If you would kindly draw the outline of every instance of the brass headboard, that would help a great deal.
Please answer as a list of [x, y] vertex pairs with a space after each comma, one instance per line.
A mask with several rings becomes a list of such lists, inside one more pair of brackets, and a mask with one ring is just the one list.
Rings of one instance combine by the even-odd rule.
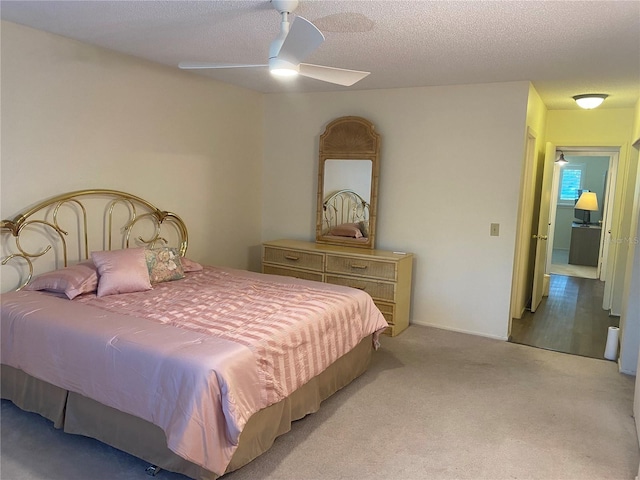
[[[11, 219], [0, 221], [0, 233], [2, 237], [1, 265], [14, 267], [17, 280], [13, 289], [21, 289], [30, 282], [35, 273], [48, 271], [88, 259], [91, 251], [116, 249], [143, 246], [167, 245], [177, 247], [181, 256], [185, 255], [188, 244], [187, 227], [179, 216], [171, 212], [161, 210], [145, 200], [129, 193], [105, 189], [93, 189], [65, 193], [38, 203]], [[2, 291], [6, 290], [4, 268]]]
[[369, 204], [360, 195], [353, 191], [348, 189], [344, 189], [330, 194], [323, 203], [323, 224], [322, 235], [329, 235], [333, 228], [342, 224], [357, 223], [362, 224], [363, 234], [366, 238], [369, 219]]

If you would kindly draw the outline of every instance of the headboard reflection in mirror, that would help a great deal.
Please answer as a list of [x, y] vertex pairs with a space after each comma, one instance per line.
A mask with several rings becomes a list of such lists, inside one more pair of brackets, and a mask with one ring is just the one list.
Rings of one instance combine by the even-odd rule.
[[374, 125], [365, 118], [354, 116], [346, 116], [334, 120], [327, 125], [319, 140], [319, 154], [316, 241], [320, 243], [350, 246], [373, 249], [375, 244], [376, 211], [378, 186], [380, 135], [374, 131]]

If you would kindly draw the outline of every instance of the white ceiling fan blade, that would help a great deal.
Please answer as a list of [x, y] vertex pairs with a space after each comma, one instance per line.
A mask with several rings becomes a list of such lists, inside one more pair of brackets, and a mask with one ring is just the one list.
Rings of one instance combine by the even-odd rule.
[[302, 17], [297, 16], [294, 20], [286, 37], [277, 55], [278, 58], [297, 65], [322, 44], [325, 38], [323, 34], [310, 22]]
[[196, 62], [180, 62], [178, 65], [180, 69], [213, 69], [236, 68], [262, 67], [266, 67], [269, 65], [263, 64], [220, 64], [216, 63]]
[[300, 66], [299, 74], [303, 76], [331, 83], [347, 86], [351, 86], [371, 73], [369, 72], [359, 71], [323, 66], [301, 63]]

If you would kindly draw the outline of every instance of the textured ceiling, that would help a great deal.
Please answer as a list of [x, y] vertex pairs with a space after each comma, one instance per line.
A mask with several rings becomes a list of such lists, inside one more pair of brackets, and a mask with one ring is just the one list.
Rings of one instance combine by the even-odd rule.
[[[610, 94], [601, 108], [633, 107], [640, 96], [640, 1], [454, 1], [302, 0], [295, 13], [311, 21], [325, 34], [326, 40], [305, 62], [314, 64], [369, 71], [370, 75], [352, 87], [342, 87], [302, 77], [287, 81], [272, 78], [266, 69], [207, 70], [193, 73], [267, 93], [290, 91], [307, 92], [433, 86], [528, 80], [532, 82], [549, 109], [575, 109], [572, 95], [594, 92]], [[54, 33], [177, 68], [179, 61], [194, 61], [262, 64], [267, 62], [269, 44], [278, 33], [280, 16], [267, 0], [249, 1], [3, 1], [0, 5], [2, 19]]]

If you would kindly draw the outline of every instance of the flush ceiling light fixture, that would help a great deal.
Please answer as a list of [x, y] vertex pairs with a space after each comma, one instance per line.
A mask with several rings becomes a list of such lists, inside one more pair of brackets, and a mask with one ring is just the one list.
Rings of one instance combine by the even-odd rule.
[[573, 98], [580, 107], [584, 109], [593, 109], [601, 105], [608, 96], [607, 94], [582, 94], [580, 95], [573, 96]]

